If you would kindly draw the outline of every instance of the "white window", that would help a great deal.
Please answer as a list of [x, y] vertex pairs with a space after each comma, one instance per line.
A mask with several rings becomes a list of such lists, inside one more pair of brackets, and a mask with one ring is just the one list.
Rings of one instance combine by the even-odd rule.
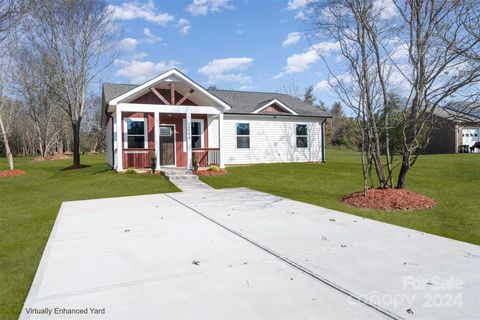
[[124, 148], [147, 148], [147, 127], [146, 122], [144, 118], [128, 118], [124, 120], [125, 135]]
[[236, 126], [237, 144], [237, 148], [250, 148], [250, 130], [249, 123], [237, 123]]
[[307, 125], [305, 124], [297, 124], [296, 127], [296, 147], [299, 148], [307, 148], [308, 146], [308, 138]]
[[[192, 149], [203, 148], [204, 146], [204, 134], [203, 136], [204, 128], [204, 123], [203, 119], [192, 119], [191, 122], [191, 133]], [[183, 119], [183, 135], [184, 139], [183, 144], [183, 151], [186, 152], [186, 142], [187, 138], [186, 131], [186, 119]]]
[[203, 148], [202, 138], [203, 128], [203, 121], [192, 121], [191, 124], [191, 132], [192, 148], [195, 149], [199, 148]]

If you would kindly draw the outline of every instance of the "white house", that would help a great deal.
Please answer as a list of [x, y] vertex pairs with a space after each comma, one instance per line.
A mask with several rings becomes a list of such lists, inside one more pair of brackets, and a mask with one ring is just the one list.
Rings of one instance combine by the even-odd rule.
[[325, 160], [324, 128], [326, 119], [330, 117], [328, 113], [311, 106], [299, 99], [285, 94], [273, 93], [206, 89], [193, 81], [177, 69], [172, 69], [140, 85], [103, 83], [102, 102], [102, 123], [106, 128], [107, 161], [116, 171], [122, 171], [128, 168], [149, 168], [153, 154], [158, 159], [157, 168], [170, 166], [191, 168], [195, 158], [199, 161], [200, 166], [238, 164], [285, 162], [320, 162]]

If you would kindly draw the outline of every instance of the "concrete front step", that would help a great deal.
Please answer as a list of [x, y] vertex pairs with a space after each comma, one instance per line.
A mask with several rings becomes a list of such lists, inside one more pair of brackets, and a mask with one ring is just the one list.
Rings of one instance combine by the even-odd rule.
[[161, 170], [161, 172], [166, 178], [168, 180], [172, 182], [177, 181], [197, 181], [198, 177], [197, 176], [193, 174], [191, 170], [181, 169], [163, 169], [165, 170]]
[[191, 174], [184, 174], [182, 175], [165, 175], [166, 179], [173, 182], [174, 181], [187, 181], [185, 180], [192, 181], [197, 181], [198, 179], [199, 178], [195, 175]]

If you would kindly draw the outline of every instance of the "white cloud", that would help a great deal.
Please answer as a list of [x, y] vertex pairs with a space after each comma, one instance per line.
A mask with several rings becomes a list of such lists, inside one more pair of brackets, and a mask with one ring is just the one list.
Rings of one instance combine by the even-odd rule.
[[138, 2], [124, 3], [120, 5], [108, 5], [108, 9], [112, 12], [113, 18], [117, 20], [127, 20], [142, 19], [154, 23], [161, 25], [165, 25], [175, 19], [171, 14], [158, 12], [154, 2], [153, 1], [149, 1], [145, 3]]
[[146, 38], [145, 39], [146, 42], [150, 43], [154, 43], [158, 42], [162, 40], [162, 38], [157, 36], [153, 34], [149, 28], [144, 28], [143, 32]]
[[235, 8], [229, 3], [229, 0], [194, 0], [187, 6], [186, 10], [193, 16], [206, 15], [210, 12], [218, 12], [222, 9], [231, 9]]
[[398, 9], [392, 0], [375, 0], [373, 3], [373, 8], [377, 10], [378, 10], [379, 15], [380, 19], [382, 19], [387, 20], [395, 17], [399, 15]]
[[292, 32], [288, 34], [286, 39], [283, 41], [282, 45], [283, 47], [287, 47], [291, 45], [295, 44], [301, 39], [302, 35], [300, 32]]
[[329, 91], [331, 87], [330, 86], [328, 82], [328, 80], [321, 80], [315, 85], [314, 90], [318, 92], [322, 92]]
[[191, 29], [190, 21], [186, 19], [182, 18], [180, 18], [178, 22], [177, 26], [179, 29], [180, 34], [185, 35], [189, 33]]
[[288, 10], [295, 10], [304, 8], [308, 3], [311, 0], [289, 0], [287, 6]]
[[243, 74], [243, 71], [247, 70], [253, 62], [253, 58], [243, 57], [235, 58], [216, 59], [211, 61], [206, 65], [197, 70], [198, 72], [208, 76], [208, 83], [213, 84], [219, 82], [236, 82], [244, 84], [251, 82], [251, 78]]
[[302, 11], [304, 10], [300, 11], [295, 15], [295, 19], [300, 20], [306, 20], [306, 16], [304, 11]]
[[289, 0], [287, 5], [287, 9], [291, 11], [298, 10], [297, 14], [295, 15], [295, 19], [301, 20], [305, 20], [306, 19], [306, 15], [310, 10], [307, 6], [311, 0]]
[[119, 68], [116, 73], [116, 77], [117, 76], [129, 79], [133, 83], [139, 84], [144, 82], [157, 76], [163, 72], [180, 65], [180, 62], [172, 60], [170, 61], [163, 61], [156, 63], [150, 61], [128, 60], [122, 60], [118, 59], [120, 60], [115, 60], [114, 65]]
[[117, 48], [119, 51], [130, 52], [134, 51], [138, 42], [136, 39], [132, 38], [124, 38], [117, 43]]
[[282, 72], [273, 77], [276, 79], [283, 77], [285, 74], [298, 73], [302, 72], [306, 70], [313, 64], [320, 60], [320, 55], [328, 55], [339, 50], [340, 48], [338, 42], [325, 41], [314, 45], [302, 53], [294, 54], [287, 58], [287, 65], [284, 67]]

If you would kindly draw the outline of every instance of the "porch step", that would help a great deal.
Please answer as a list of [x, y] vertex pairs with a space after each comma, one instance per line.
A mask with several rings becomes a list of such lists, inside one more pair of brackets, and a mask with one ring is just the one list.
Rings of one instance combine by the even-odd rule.
[[174, 175], [165, 175], [166, 179], [172, 182], [177, 181], [197, 181], [199, 177], [193, 174], [176, 174]]
[[167, 180], [172, 181], [186, 181], [184, 180], [190, 181], [194, 181], [199, 180], [197, 176], [193, 174], [191, 170], [179, 169], [165, 169], [160, 172], [165, 176]]

